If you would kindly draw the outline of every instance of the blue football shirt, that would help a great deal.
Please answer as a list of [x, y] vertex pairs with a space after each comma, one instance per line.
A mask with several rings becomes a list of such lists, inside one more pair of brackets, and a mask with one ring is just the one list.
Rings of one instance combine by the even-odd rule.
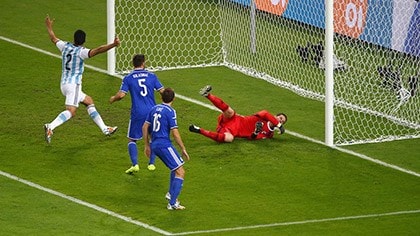
[[178, 128], [176, 116], [176, 111], [170, 106], [166, 104], [160, 104], [153, 107], [150, 111], [147, 117], [145, 122], [150, 124], [151, 128], [151, 148], [158, 147], [162, 147], [171, 145], [170, 134], [171, 129]]
[[120, 90], [126, 93], [130, 93], [132, 103], [131, 112], [131, 119], [133, 120], [144, 119], [147, 115], [149, 111], [152, 107], [156, 105], [154, 91], [159, 90], [163, 88], [163, 86], [155, 74], [144, 69], [135, 69], [129, 74], [125, 76], [123, 80], [121, 85]]

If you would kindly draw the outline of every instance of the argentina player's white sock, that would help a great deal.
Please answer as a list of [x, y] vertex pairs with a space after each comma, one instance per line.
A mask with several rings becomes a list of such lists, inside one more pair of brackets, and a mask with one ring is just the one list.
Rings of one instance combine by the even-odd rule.
[[107, 128], [107, 127], [103, 121], [100, 115], [97, 111], [94, 104], [92, 104], [87, 107], [87, 111], [90, 116], [92, 119], [101, 130], [102, 131], [106, 130]]
[[49, 124], [49, 128], [52, 130], [53, 130], [57, 127], [69, 120], [72, 116], [70, 111], [68, 110], [66, 110], [62, 112]]

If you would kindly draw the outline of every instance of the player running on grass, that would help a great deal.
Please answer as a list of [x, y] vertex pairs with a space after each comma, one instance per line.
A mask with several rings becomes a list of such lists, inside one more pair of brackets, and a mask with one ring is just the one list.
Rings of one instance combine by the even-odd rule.
[[210, 93], [212, 87], [208, 85], [200, 90], [200, 94], [212, 102], [223, 113], [218, 116], [218, 122], [216, 132], [206, 130], [195, 125], [190, 125], [189, 130], [192, 132], [198, 133], [203, 135], [218, 142], [233, 142], [235, 138], [245, 138], [250, 140], [272, 138], [275, 130], [278, 130], [280, 134], [284, 134], [285, 130], [283, 125], [287, 122], [287, 116], [283, 113], [279, 113], [275, 116], [271, 114], [266, 110], [262, 110], [252, 115], [246, 116], [238, 115], [231, 107], [218, 97]]
[[61, 125], [76, 115], [76, 111], [80, 103], [86, 106], [89, 115], [105, 135], [112, 135], [117, 129], [117, 127], [106, 126], [105, 124], [95, 107], [93, 99], [82, 91], [82, 77], [84, 70], [84, 60], [105, 52], [121, 44], [118, 37], [115, 38], [113, 43], [100, 46], [91, 50], [83, 47], [85, 41], [86, 35], [84, 31], [80, 30], [75, 31], [73, 43], [63, 41], [57, 38], [53, 30], [53, 21], [47, 15], [45, 22], [51, 42], [56, 45], [62, 54], [62, 65], [61, 88], [62, 94], [66, 97], [65, 102], [66, 110], [62, 112], [50, 123], [44, 124], [46, 142], [49, 144], [55, 128]]

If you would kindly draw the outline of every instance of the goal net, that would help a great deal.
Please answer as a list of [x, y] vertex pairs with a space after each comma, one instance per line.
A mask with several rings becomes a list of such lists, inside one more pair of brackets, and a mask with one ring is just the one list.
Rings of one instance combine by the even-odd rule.
[[221, 52], [222, 42], [220, 39], [220, 24], [217, 3], [212, 1], [182, 0], [173, 1], [157, 0], [144, 0], [140, 1], [128, 0], [115, 0], [115, 23], [116, 33], [125, 41], [117, 48], [116, 59], [116, 71], [121, 73], [132, 69], [131, 59], [134, 54], [141, 53], [147, 55], [148, 65], [149, 69], [168, 69], [209, 65], [218, 65], [223, 62]]
[[[259, 0], [183, 0], [174, 1], [148, 0], [141, 1], [115, 0], [115, 22], [117, 34], [125, 41], [117, 50], [116, 59], [118, 72], [131, 70], [131, 56], [140, 50], [148, 55], [148, 63], [152, 69], [164, 69], [203, 66], [223, 65], [288, 89], [302, 96], [321, 101], [325, 101], [325, 1]], [[420, 4], [415, 0], [391, 0], [378, 4], [365, 0], [334, 0], [334, 53], [333, 57], [334, 77], [334, 110], [333, 141], [335, 145], [343, 145], [420, 137], [420, 87], [420, 46], [419, 42], [420, 36]]]

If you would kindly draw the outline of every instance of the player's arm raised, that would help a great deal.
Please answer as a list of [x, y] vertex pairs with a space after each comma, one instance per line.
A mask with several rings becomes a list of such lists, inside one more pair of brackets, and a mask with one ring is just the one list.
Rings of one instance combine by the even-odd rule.
[[103, 53], [111, 49], [120, 45], [120, 41], [117, 35], [114, 39], [113, 43], [108, 44], [100, 46], [89, 51], [89, 57], [93, 57], [98, 54]]
[[45, 20], [45, 23], [47, 28], [50, 39], [52, 43], [56, 44], [59, 40], [56, 36], [53, 30], [53, 24], [54, 20], [52, 20], [49, 16], [48, 14]]

